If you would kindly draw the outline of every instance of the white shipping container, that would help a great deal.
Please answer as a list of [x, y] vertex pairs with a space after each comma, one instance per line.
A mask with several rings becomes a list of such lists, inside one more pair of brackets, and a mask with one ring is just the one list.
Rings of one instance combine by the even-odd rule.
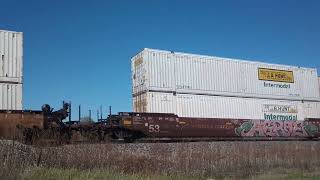
[[319, 87], [318, 85], [319, 89], [319, 95], [320, 93], [320, 77], [318, 77], [318, 81]]
[[22, 110], [22, 84], [4, 83], [0, 83], [0, 110]]
[[306, 68], [257, 62], [240, 60], [210, 56], [206, 56], [166, 51], [149, 49], [145, 49], [132, 58], [132, 72], [133, 96], [149, 91], [168, 92], [209, 95], [234, 96], [241, 97], [264, 98], [276, 99], [297, 100], [320, 101], [319, 88], [319, 84], [317, 74], [317, 70], [312, 68]]
[[213, 118], [251, 119], [283, 120], [303, 120], [306, 118], [320, 118], [320, 102], [295, 101], [283, 100], [264, 99], [236, 97], [210, 96], [204, 95], [180, 94], [153, 92], [147, 92], [133, 98], [133, 108], [135, 112], [164, 113], [171, 113], [176, 114], [181, 117], [190, 117]]
[[23, 77], [22, 73], [23, 69], [23, 33], [21, 32], [16, 32], [10, 31], [0, 30], [0, 82], [9, 82], [22, 83]]

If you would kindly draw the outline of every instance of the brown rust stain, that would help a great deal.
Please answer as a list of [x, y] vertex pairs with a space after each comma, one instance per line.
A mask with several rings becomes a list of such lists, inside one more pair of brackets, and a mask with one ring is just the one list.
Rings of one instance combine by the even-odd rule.
[[42, 129], [44, 125], [44, 117], [42, 113], [40, 112], [33, 112], [13, 111], [0, 111], [0, 137], [6, 138], [10, 138], [11, 139], [15, 137], [18, 131], [17, 125], [18, 126], [19, 125], [26, 128], [31, 128], [36, 127]]

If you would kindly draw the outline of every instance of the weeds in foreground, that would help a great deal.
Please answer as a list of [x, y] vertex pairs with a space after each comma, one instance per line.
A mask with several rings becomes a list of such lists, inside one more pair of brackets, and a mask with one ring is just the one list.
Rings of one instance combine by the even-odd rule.
[[53, 168], [48, 169], [42, 168], [36, 168], [22, 174], [21, 176], [23, 179], [38, 180], [54, 179], [65, 180], [77, 179], [78, 180], [95, 180], [99, 179], [108, 180], [138, 180], [142, 179], [157, 180], [199, 180], [204, 178], [196, 177], [183, 176], [171, 175], [154, 175], [132, 174], [126, 174], [112, 171], [104, 170], [86, 170], [70, 169], [66, 170]]
[[[256, 178], [265, 179], [320, 179], [319, 175], [313, 172], [319, 172], [320, 162], [320, 142], [210, 142], [188, 143], [163, 143], [157, 144], [149, 143], [145, 144], [141, 143], [123, 144], [90, 144], [70, 145], [54, 147], [36, 147], [28, 146], [10, 141], [0, 141], [0, 178], [5, 176], [5, 179], [43, 179], [47, 178], [52, 179], [91, 179], [178, 179], [181, 177], [184, 179], [230, 179], [234, 178], [239, 179], [252, 179]], [[280, 169], [281, 172], [266, 173], [274, 170]], [[297, 170], [285, 172], [286, 169], [296, 169]], [[276, 174], [276, 178], [272, 177]]]
[[202, 177], [200, 176], [196, 177], [192, 176], [182, 175], [148, 175], [137, 173], [139, 174], [126, 174], [113, 171], [98, 169], [92, 170], [64, 169], [48, 168], [50, 169], [42, 168], [33, 168], [32, 170], [26, 171], [20, 176], [22, 179], [39, 180], [48, 180], [46, 179], [55, 180], [70, 180], [74, 179], [81, 180], [95, 180], [99, 179], [104, 180], [139, 180], [143, 179], [152, 180], [206, 180], [225, 180], [234, 179], [241, 180], [239, 179], [260, 180], [316, 180], [320, 179], [320, 172], [305, 172], [298, 170], [284, 170], [278, 169], [262, 174], [248, 177], [228, 176], [229, 175], [221, 176]]

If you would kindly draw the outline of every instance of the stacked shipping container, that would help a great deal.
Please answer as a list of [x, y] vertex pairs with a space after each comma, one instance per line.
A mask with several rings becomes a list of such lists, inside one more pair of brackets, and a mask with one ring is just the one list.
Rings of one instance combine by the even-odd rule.
[[303, 102], [301, 101], [279, 100], [254, 98], [232, 97], [200, 95], [186, 94], [178, 94], [159, 92], [147, 92], [133, 98], [134, 107], [134, 111], [141, 112], [150, 112], [173, 113], [185, 117], [198, 117], [205, 118], [209, 117], [224, 118], [247, 119], [258, 119], [281, 120], [301, 120], [307, 118], [315, 118], [320, 117], [320, 103], [308, 101]]
[[315, 117], [320, 117], [319, 112], [320, 105], [319, 82], [316, 69], [296, 67], [230, 59], [217, 57], [205, 56], [149, 49], [145, 49], [132, 58], [133, 107], [134, 111], [141, 112], [147, 112], [174, 113], [180, 116], [187, 117], [202, 117], [256, 119], [280, 119], [284, 118], [295, 119], [300, 119]]
[[320, 93], [320, 77], [318, 77], [319, 90], [319, 95]]
[[22, 76], [23, 68], [23, 35], [21, 32], [17, 32], [0, 30], [0, 110], [22, 110], [22, 96], [23, 74]]

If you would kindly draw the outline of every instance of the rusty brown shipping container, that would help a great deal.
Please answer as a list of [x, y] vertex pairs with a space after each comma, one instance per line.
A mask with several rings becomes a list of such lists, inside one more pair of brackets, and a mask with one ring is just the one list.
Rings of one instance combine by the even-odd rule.
[[43, 111], [0, 111], [0, 137], [5, 138], [11, 139], [19, 135], [18, 133], [19, 133], [17, 126], [20, 126], [26, 128], [37, 128], [42, 129], [44, 125], [44, 116], [42, 112]]

